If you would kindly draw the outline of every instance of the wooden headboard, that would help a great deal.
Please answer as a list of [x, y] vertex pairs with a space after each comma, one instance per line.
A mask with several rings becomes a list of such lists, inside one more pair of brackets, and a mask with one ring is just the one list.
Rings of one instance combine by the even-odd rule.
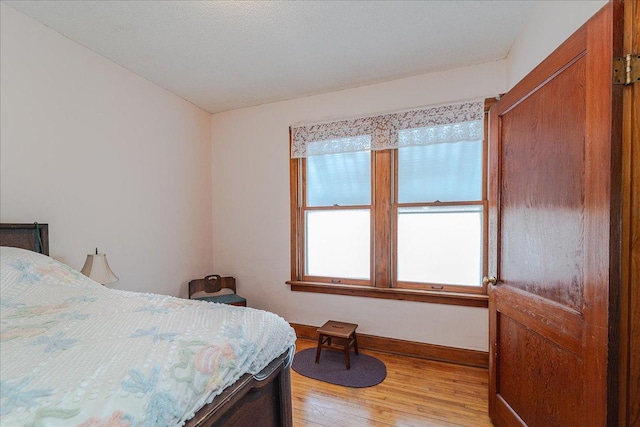
[[47, 255], [49, 254], [48, 224], [31, 223], [29, 224], [19, 224], [15, 223], [11, 224], [3, 223], [0, 226], [0, 246], [6, 246], [22, 248]]

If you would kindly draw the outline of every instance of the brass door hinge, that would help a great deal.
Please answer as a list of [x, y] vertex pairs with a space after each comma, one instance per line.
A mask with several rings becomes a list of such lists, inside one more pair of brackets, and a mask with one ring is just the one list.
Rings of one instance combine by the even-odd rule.
[[613, 84], [620, 85], [629, 85], [640, 81], [640, 55], [636, 54], [627, 54], [625, 56], [614, 58], [613, 65]]

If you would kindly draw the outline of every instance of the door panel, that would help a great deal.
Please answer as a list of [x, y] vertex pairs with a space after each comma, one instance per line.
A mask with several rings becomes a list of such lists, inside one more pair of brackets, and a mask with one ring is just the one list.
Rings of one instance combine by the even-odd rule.
[[614, 49], [613, 21], [622, 19], [622, 9], [615, 1], [607, 5], [499, 101], [490, 111], [489, 173], [489, 271], [498, 277], [497, 285], [490, 287], [490, 416], [497, 426], [602, 426], [611, 423], [609, 403], [616, 397], [606, 385], [611, 371], [608, 361], [609, 324], [615, 311], [612, 299], [616, 285], [615, 248], [619, 241], [615, 231], [618, 226], [616, 198], [612, 196], [612, 166], [618, 153], [616, 135], [619, 99], [612, 88], [611, 66]]
[[581, 56], [521, 103], [502, 116], [501, 124], [502, 130], [501, 164], [503, 177], [500, 190], [501, 202], [500, 221], [504, 232], [500, 234], [501, 253], [500, 276], [503, 280], [508, 277], [510, 285], [544, 297], [579, 311], [582, 303], [584, 240], [584, 187], [585, 57]]
[[[582, 407], [582, 383], [578, 381], [567, 381], [568, 378], [581, 378], [582, 364], [578, 356], [528, 328], [521, 323], [505, 315], [501, 315], [499, 326], [499, 341], [512, 351], [501, 353], [501, 373], [498, 386], [501, 396], [508, 400], [509, 406], [529, 425], [552, 426], [580, 426]], [[522, 378], [537, 378], [537, 377], [549, 379], [544, 381], [522, 381]]]

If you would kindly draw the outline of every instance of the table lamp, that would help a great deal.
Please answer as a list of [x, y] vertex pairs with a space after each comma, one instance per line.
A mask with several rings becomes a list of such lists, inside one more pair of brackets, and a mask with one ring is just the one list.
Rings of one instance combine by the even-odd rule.
[[88, 254], [84, 265], [81, 271], [81, 273], [99, 283], [104, 285], [118, 281], [119, 279], [110, 268], [107, 261], [106, 254], [99, 254], [97, 248], [95, 254]]

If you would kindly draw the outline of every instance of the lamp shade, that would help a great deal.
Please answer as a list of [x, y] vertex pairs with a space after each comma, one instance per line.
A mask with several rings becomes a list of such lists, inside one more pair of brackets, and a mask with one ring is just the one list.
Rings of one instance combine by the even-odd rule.
[[84, 275], [99, 283], [104, 285], [118, 281], [119, 279], [110, 268], [107, 261], [106, 254], [97, 254], [88, 254], [84, 265], [81, 271]]

